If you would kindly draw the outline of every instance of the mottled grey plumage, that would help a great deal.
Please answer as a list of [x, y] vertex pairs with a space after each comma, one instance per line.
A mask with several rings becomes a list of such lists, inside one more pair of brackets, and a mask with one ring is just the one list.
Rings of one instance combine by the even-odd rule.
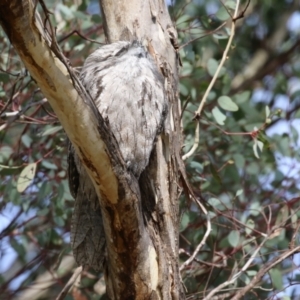
[[157, 67], [149, 53], [137, 42], [130, 43], [123, 41], [104, 46], [97, 50], [88, 57], [81, 72], [81, 81], [94, 100], [101, 114], [104, 118], [108, 118], [110, 127], [118, 142], [122, 155], [128, 166], [133, 172], [138, 177], [148, 164], [150, 154], [153, 148], [153, 143], [158, 132], [161, 128], [167, 106], [164, 93], [164, 83], [162, 75], [158, 72]]
[[[139, 42], [129, 42], [122, 41], [104, 46], [97, 50], [88, 57], [82, 69], [80, 77], [83, 85], [90, 94], [103, 118], [108, 119], [108, 124], [118, 143], [120, 150], [129, 170], [138, 178], [148, 164], [150, 155], [157, 135], [162, 128], [167, 110], [167, 103], [164, 91], [164, 80], [151, 56]], [[75, 207], [72, 221], [71, 242], [75, 258], [78, 264], [92, 266], [96, 269], [100, 269], [102, 265], [105, 243], [103, 224], [98, 199], [91, 181], [85, 171], [72, 146], [70, 146], [69, 157], [69, 178], [70, 188], [75, 200]]]
[[75, 202], [71, 225], [71, 245], [74, 257], [78, 265], [91, 266], [96, 270], [102, 269], [105, 251], [105, 238], [101, 211], [97, 195], [95, 191], [94, 187], [83, 166], [75, 152], [73, 147], [70, 143], [69, 146], [68, 164], [69, 164], [68, 170], [70, 191], [75, 200]]

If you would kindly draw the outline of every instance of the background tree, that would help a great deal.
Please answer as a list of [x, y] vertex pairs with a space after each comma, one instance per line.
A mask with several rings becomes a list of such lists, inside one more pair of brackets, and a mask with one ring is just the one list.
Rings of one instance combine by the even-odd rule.
[[[71, 239], [76, 260], [85, 267], [92, 266], [99, 270], [100, 262], [91, 262], [91, 259], [80, 259], [85, 256], [92, 257], [98, 251], [104, 251], [96, 245], [104, 242], [93, 238], [97, 233], [97, 222], [103, 222], [106, 241], [106, 264], [104, 269], [108, 298], [116, 299], [184, 298], [179, 272], [177, 257], [178, 249], [178, 163], [182, 163], [180, 155], [180, 113], [178, 108], [177, 73], [176, 32], [171, 21], [165, 4], [142, 1], [131, 2], [133, 8], [126, 7], [121, 2], [101, 1], [106, 29], [105, 33], [110, 44], [120, 40], [145, 42], [153, 60], [147, 67], [157, 64], [157, 70], [142, 83], [140, 94], [149, 92], [149, 99], [145, 96], [141, 99], [144, 106], [147, 130], [158, 133], [160, 128], [154, 128], [155, 121], [150, 124], [151, 119], [160, 113], [150, 111], [157, 107], [161, 114], [169, 108], [166, 120], [161, 115], [162, 134], [151, 139], [153, 151], [145, 158], [147, 165], [137, 166], [130, 173], [127, 163], [128, 158], [121, 156], [119, 147], [125, 144], [116, 142], [125, 137], [122, 131], [120, 139], [115, 129], [123, 124], [109, 126], [105, 116], [101, 116], [95, 102], [100, 99], [90, 97], [99, 94], [85, 89], [59, 48], [56, 41], [55, 32], [49, 18], [49, 12], [42, 0], [34, 4], [31, 0], [25, 0], [21, 2], [4, 1], [0, 7], [1, 25], [19, 56], [49, 102], [67, 134], [72, 146], [69, 162], [76, 160], [75, 153], [80, 161], [77, 167], [80, 176], [78, 192], [75, 191], [74, 182], [79, 175], [70, 174], [73, 195], [76, 199], [75, 208], [80, 205], [73, 217], [76, 234], [91, 219], [97, 218], [94, 211], [99, 205], [90, 203], [81, 203], [85, 201], [95, 202], [95, 196], [88, 196], [87, 186], [93, 184], [95, 192], [98, 195], [102, 218], [92, 221], [89, 228], [78, 233], [84, 246], [80, 245], [79, 239]], [[18, 189], [21, 193], [35, 174], [36, 163], [32, 163], [21, 174]], [[44, 22], [37, 13], [36, 9], [39, 2], [45, 15]], [[150, 101], [159, 94], [161, 99], [153, 99], [152, 107], [147, 107], [146, 101]], [[130, 73], [130, 65], [120, 62], [120, 68], [126, 67]], [[145, 63], [141, 69], [141, 74], [149, 72]], [[137, 154], [131, 164], [139, 164]], [[82, 183], [88, 175], [92, 183]], [[151, 83], [156, 75], [161, 85], [156, 82]], [[110, 122], [119, 122], [112, 117], [108, 116]], [[131, 134], [137, 134], [137, 143], [140, 136], [138, 130]], [[127, 55], [135, 58], [129, 48]], [[70, 169], [75, 170], [74, 161], [70, 165]], [[86, 193], [81, 198], [76, 196], [82, 192]], [[134, 129], [127, 119], [127, 126]], [[82, 218], [78, 215], [91, 214]], [[120, 84], [127, 82], [124, 77]], [[132, 93], [138, 88], [136, 83]], [[134, 114], [131, 110], [123, 112]], [[145, 169], [142, 174], [136, 172]], [[118, 11], [123, 6], [121, 15]], [[181, 175], [185, 171], [182, 166]]]
[[[299, 139], [297, 127], [299, 123], [299, 54], [299, 18], [297, 1], [281, 1], [275, 5], [270, 1], [240, 2], [237, 17], [244, 11], [244, 19], [233, 18], [237, 3], [232, 1], [212, 1], [177, 2], [168, 7], [179, 33], [179, 50], [182, 61], [180, 77], [180, 95], [183, 109], [182, 120], [185, 138], [183, 152], [190, 185], [208, 213], [182, 195], [180, 202], [182, 213], [180, 232], [180, 248], [181, 274], [188, 299], [212, 299], [213, 294], [226, 299], [298, 299], [298, 241]], [[73, 203], [67, 188], [65, 135], [49, 105], [37, 86], [26, 71], [2, 30], [1, 33], [1, 153], [1, 202], [3, 227], [1, 233], [1, 292], [7, 299], [46, 298], [52, 298], [61, 291], [75, 266], [70, 253], [69, 236], [71, 214]], [[82, 37], [104, 42], [101, 18], [94, 12], [96, 2], [83, 1], [79, 4], [72, 1], [57, 2], [45, 1], [47, 8], [54, 14], [49, 17], [57, 28], [57, 37], [59, 44], [72, 66], [81, 66], [85, 57], [98, 46]], [[74, 286], [71, 299], [81, 296], [99, 298], [103, 293], [101, 278], [91, 270], [85, 270], [82, 276], [82, 284]], [[212, 89], [209, 93], [199, 118], [193, 118], [221, 60], [231, 35], [233, 39], [226, 60]], [[200, 126], [199, 144], [195, 143], [195, 130], [198, 119]], [[30, 184], [22, 183], [25, 171], [26, 176], [34, 175]], [[232, 33], [232, 18], [236, 27], [234, 37]], [[195, 152], [188, 154], [194, 143], [197, 147]]]

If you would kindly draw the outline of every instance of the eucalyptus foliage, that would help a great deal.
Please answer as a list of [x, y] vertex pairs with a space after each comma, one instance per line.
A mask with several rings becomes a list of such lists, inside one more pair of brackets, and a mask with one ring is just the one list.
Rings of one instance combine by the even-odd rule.
[[[183, 112], [184, 144], [182, 155], [187, 154], [195, 142], [196, 126], [199, 121], [199, 144], [194, 153], [185, 160], [189, 183], [196, 197], [208, 211], [202, 209], [184, 193], [179, 200], [182, 214], [180, 228], [180, 251], [179, 258], [181, 265], [192, 255], [201, 241], [205, 241], [192, 263], [182, 267], [182, 277], [188, 299], [202, 299], [221, 284], [234, 278], [233, 282], [216, 293], [229, 300], [249, 284], [260, 272], [275, 260], [272, 266], [251, 289], [238, 299], [298, 299], [300, 292], [297, 286], [300, 279], [298, 253], [276, 261], [279, 256], [298, 246], [299, 187], [300, 65], [299, 53], [300, 37], [300, 17], [298, 0], [241, 1], [238, 18], [233, 19], [236, 1], [202, 0], [186, 1], [180, 0], [170, 4], [169, 9], [178, 30], [179, 53], [182, 61], [180, 73], [180, 95]], [[0, 254], [0, 294], [6, 299], [23, 298], [29, 286], [37, 283], [40, 278], [47, 278], [49, 285], [35, 299], [51, 299], [57, 295], [71, 276], [75, 264], [62, 264], [72, 257], [69, 234], [73, 201], [67, 183], [66, 136], [51, 108], [13, 49], [4, 33], [0, 30], [0, 183]], [[48, 1], [44, 3], [52, 13], [51, 21], [56, 27], [57, 41], [73, 67], [81, 67], [87, 55], [105, 42], [101, 18], [96, 1]], [[102, 274], [97, 274], [91, 269], [84, 271], [81, 288], [75, 287], [67, 299], [75, 299], [81, 293], [89, 299], [105, 299]], [[199, 116], [195, 113], [219, 65], [230, 35], [232, 19], [236, 24], [236, 31], [225, 62]], [[204, 236], [210, 223], [212, 228], [208, 235]]]

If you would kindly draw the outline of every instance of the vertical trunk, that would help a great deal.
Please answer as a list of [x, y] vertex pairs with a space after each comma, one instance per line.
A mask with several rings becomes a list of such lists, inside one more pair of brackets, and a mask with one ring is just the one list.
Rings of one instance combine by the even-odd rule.
[[163, 0], [136, 0], [128, 1], [102, 0], [101, 5], [105, 21], [106, 35], [109, 42], [138, 39], [144, 41], [165, 78], [165, 86], [169, 104], [169, 112], [164, 131], [158, 138], [148, 166], [141, 176], [139, 182], [128, 173], [117, 144], [104, 120], [99, 114], [94, 104], [63, 57], [62, 53], [51, 42], [51, 34], [47, 33], [36, 17], [32, 0], [1, 0], [0, 5], [0, 23], [20, 57], [48, 100], [64, 128], [87, 172], [101, 201], [108, 254], [108, 262], [106, 270], [107, 286], [108, 293], [111, 299], [184, 299], [178, 267], [178, 169], [181, 135], [177, 88], [178, 80], [177, 72], [178, 60], [176, 49], [176, 32], [169, 17], [167, 9]]
[[[150, 255], [149, 273], [142, 270], [141, 274], [148, 274], [147, 278], [141, 278], [149, 288], [142, 291], [135, 288], [135, 299], [184, 299], [178, 266], [178, 229], [179, 225], [178, 212], [178, 200], [179, 196], [178, 181], [178, 159], [181, 146], [181, 135], [178, 91], [178, 62], [176, 32], [171, 20], [164, 0], [136, 0], [128, 1], [100, 0], [104, 22], [105, 33], [109, 43], [121, 40], [141, 40], [145, 43], [165, 78], [166, 91], [169, 102], [169, 114], [165, 126], [165, 131], [158, 139], [148, 167], [141, 177], [139, 183], [141, 194], [142, 209], [146, 226], [153, 246]], [[118, 276], [113, 270], [117, 270], [118, 261], [112, 259], [110, 251], [115, 252], [108, 245], [109, 261], [107, 271], [107, 287], [108, 293], [112, 299], [124, 299], [130, 287], [137, 284], [136, 279], [129, 276], [127, 284], [124, 290], [117, 288]], [[148, 264], [140, 264], [146, 268]], [[125, 299], [134, 299], [129, 297]]]

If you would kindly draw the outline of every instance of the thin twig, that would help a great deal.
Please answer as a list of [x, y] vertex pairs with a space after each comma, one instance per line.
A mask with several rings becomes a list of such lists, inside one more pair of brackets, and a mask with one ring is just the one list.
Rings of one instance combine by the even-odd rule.
[[195, 132], [195, 136], [194, 143], [191, 149], [184, 155], [183, 155], [182, 159], [185, 160], [191, 156], [195, 151], [198, 147], [200, 139], [200, 123], [198, 119], [197, 122]]
[[[236, 6], [231, 26], [231, 30], [228, 42], [224, 51], [223, 54], [221, 61], [212, 79], [204, 95], [196, 112], [195, 113], [195, 120], [199, 120], [202, 111], [205, 103], [210, 92], [215, 83], [216, 79], [217, 79], [221, 69], [223, 66], [225, 62], [228, 57], [228, 53], [232, 43], [234, 35], [235, 35], [236, 22], [238, 15], [238, 11], [240, 3], [240, 0], [237, 0]], [[183, 156], [183, 159], [186, 159], [192, 155], [196, 150], [199, 144], [199, 122], [198, 122], [196, 127], [194, 144], [189, 152]]]
[[81, 273], [83, 269], [83, 267], [81, 266], [77, 268], [76, 268], [73, 274], [56, 299], [57, 300], [63, 300], [66, 296], [74, 284], [76, 280]]
[[2, 125], [0, 127], [0, 132], [6, 128], [12, 123], [22, 116], [28, 109], [34, 106], [41, 105], [47, 103], [47, 99], [45, 98], [41, 100], [40, 101], [31, 103], [22, 109], [18, 111], [10, 112], [3, 113], [0, 117], [3, 119], [4, 118], [11, 117], [11, 119]]
[[69, 33], [60, 39], [59, 38], [58, 43], [60, 43], [65, 40], [71, 36], [75, 33], [80, 37], [83, 39], [91, 42], [94, 43], [101, 45], [103, 45], [106, 43], [102, 43], [92, 39], [90, 39], [86, 37], [77, 30], [73, 30], [73, 31]]
[[0, 117], [2, 114], [12, 102], [19, 94], [19, 92], [15, 93], [17, 84], [19, 84], [17, 83], [25, 77], [23, 76], [19, 76], [21, 74], [20, 72], [17, 78], [13, 85], [10, 98], [8, 100], [0, 112]]
[[190, 97], [188, 97], [183, 106], [181, 110], [180, 121], [183, 117], [183, 114], [187, 106], [190, 101]]
[[262, 248], [267, 241], [269, 240], [269, 236], [266, 236], [259, 246], [256, 249], [242, 269], [239, 272], [232, 276], [232, 277], [230, 280], [226, 281], [218, 286], [209, 293], [203, 300], [208, 300], [212, 299], [213, 296], [220, 291], [225, 287], [230, 285], [233, 284], [250, 265], [256, 257], [258, 253]]
[[209, 35], [213, 34], [217, 32], [221, 29], [226, 25], [226, 22], [223, 22], [222, 24], [215, 29], [212, 30], [199, 37], [193, 39], [180, 46], [179, 49], [180, 50], [185, 47], [191, 43], [192, 43]]
[[21, 73], [19, 72], [15, 74], [1, 68], [0, 67], [0, 72], [10, 75], [10, 76], [19, 77]]
[[278, 257], [274, 257], [271, 261], [262, 268], [260, 270], [253, 278], [250, 283], [249, 283], [234, 296], [231, 300], [236, 300], [240, 299], [250, 290], [257, 284], [261, 281], [262, 277], [274, 267], [280, 263], [287, 258], [291, 256], [300, 251], [300, 246], [297, 246], [297, 247], [288, 251], [283, 253], [283, 254]]
[[[203, 300], [207, 300], [212, 299], [213, 296], [220, 291], [225, 287], [230, 285], [237, 281], [240, 276], [248, 269], [254, 260], [257, 256], [257, 255], [268, 240], [274, 239], [274, 234], [281, 226], [275, 226], [271, 229], [270, 226], [272, 219], [271, 209], [270, 214], [268, 222], [268, 232], [265, 234], [263, 234], [264, 238], [260, 244], [255, 250], [243, 267], [235, 274], [233, 275], [231, 279], [223, 283], [211, 291]], [[252, 282], [258, 282], [265, 273], [269, 271], [272, 267], [280, 262], [284, 259], [289, 256], [291, 251], [287, 251], [289, 252], [282, 254], [279, 259], [277, 257], [275, 261], [273, 260], [262, 269], [263, 273], [260, 277], [257, 275], [253, 278]], [[247, 291], [254, 287], [254, 283], [250, 288], [249, 284], [243, 289]], [[238, 292], [237, 296], [238, 295], [242, 295], [237, 298], [231, 298], [237, 300], [246, 293]], [[300, 246], [293, 252], [300, 250]], [[258, 274], [262, 273], [260, 271]]]
[[195, 196], [194, 199], [196, 203], [197, 203], [199, 207], [203, 212], [206, 216], [207, 220], [207, 229], [201, 241], [198, 245], [193, 253], [180, 267], [180, 271], [184, 270], [184, 269], [194, 261], [200, 250], [202, 248], [206, 241], [211, 231], [211, 225], [210, 218], [206, 209]]

